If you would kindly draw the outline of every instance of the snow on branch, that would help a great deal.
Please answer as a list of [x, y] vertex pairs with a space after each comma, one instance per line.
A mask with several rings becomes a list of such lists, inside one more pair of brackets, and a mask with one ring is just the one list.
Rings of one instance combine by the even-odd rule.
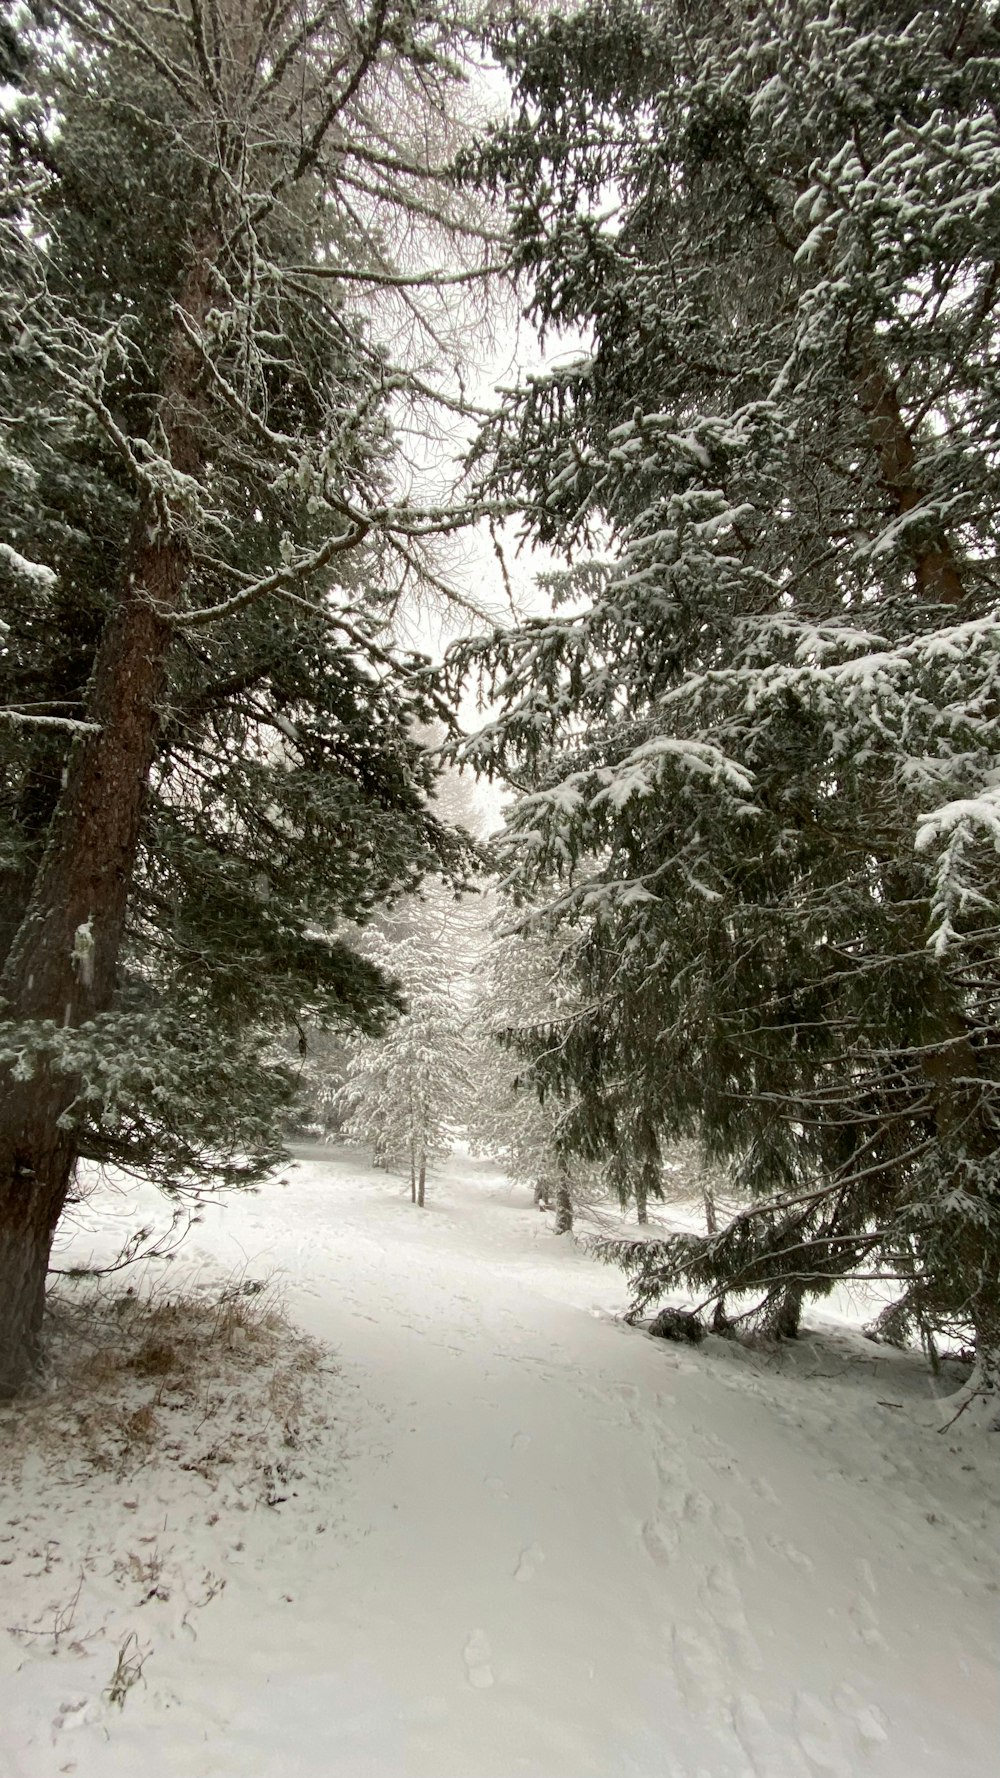
[[0, 719], [9, 721], [16, 725], [57, 728], [74, 733], [100, 733], [101, 725], [87, 720], [65, 717], [31, 713], [0, 705]]
[[345, 532], [330, 538], [320, 548], [245, 586], [228, 598], [210, 606], [180, 614], [171, 620], [178, 629], [190, 629], [224, 619], [273, 592], [279, 592], [322, 568], [336, 555], [352, 549], [363, 541], [369, 527], [363, 523], [357, 522]]
[[513, 269], [509, 263], [501, 266], [490, 264], [455, 272], [397, 273], [360, 269], [342, 265], [329, 265], [321, 262], [310, 265], [298, 264], [288, 268], [290, 274], [301, 275], [394, 288], [426, 287], [437, 288], [465, 284], [494, 277]]

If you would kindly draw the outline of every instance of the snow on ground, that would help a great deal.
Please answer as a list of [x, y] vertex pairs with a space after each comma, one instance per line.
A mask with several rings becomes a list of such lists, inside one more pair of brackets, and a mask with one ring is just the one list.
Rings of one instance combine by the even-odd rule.
[[[306, 1439], [293, 1437], [278, 1489], [242, 1458], [189, 1472], [159, 1459], [154, 1442], [137, 1460], [67, 1479], [30, 1452], [17, 1490], [0, 1485], [0, 1772], [12, 1778], [553, 1778], [994, 1778], [1000, 1744], [1000, 1501], [991, 1444], [929, 1430], [910, 1409], [927, 1383], [919, 1363], [828, 1322], [779, 1355], [747, 1352], [712, 1338], [696, 1350], [661, 1343], [613, 1319], [626, 1303], [622, 1279], [562, 1238], [488, 1165], [457, 1158], [431, 1184], [427, 1211], [412, 1208], [406, 1188], [343, 1151], [314, 1149], [261, 1193], [210, 1206], [175, 1269], [258, 1278], [280, 1267], [292, 1319], [332, 1354], [317, 1372], [329, 1426], [311, 1396]], [[105, 1189], [88, 1204], [66, 1246], [74, 1260], [112, 1253], [142, 1206]], [[238, 1380], [185, 1436], [221, 1447]], [[119, 1656], [132, 1682], [116, 1704], [108, 1691]], [[264, 1444], [284, 1422], [269, 1409], [260, 1424]]]

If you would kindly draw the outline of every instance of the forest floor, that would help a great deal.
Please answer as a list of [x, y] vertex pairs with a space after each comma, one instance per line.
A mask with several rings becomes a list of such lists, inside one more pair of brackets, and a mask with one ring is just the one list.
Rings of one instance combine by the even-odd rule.
[[[994, 1778], [1000, 1736], [1000, 1483], [995, 1442], [929, 1416], [923, 1361], [867, 1342], [844, 1321], [814, 1318], [796, 1346], [750, 1352], [716, 1339], [681, 1349], [622, 1324], [623, 1279], [562, 1237], [489, 1165], [457, 1158], [431, 1180], [428, 1209], [414, 1210], [403, 1185], [339, 1149], [315, 1149], [259, 1193], [211, 1205], [174, 1262], [147, 1266], [138, 1300], [112, 1279], [100, 1297], [68, 1285], [49, 1396], [0, 1424], [0, 1774], [8, 1778], [803, 1778]], [[164, 1217], [152, 1196], [104, 1183], [77, 1213], [58, 1263], [111, 1256], [136, 1218]], [[256, 1284], [277, 1272], [289, 1321], [277, 1320]]]

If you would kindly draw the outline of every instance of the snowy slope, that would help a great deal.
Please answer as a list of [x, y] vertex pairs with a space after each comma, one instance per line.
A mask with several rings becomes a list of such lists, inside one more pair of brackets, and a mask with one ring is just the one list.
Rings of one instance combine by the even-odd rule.
[[[998, 1492], [991, 1446], [929, 1432], [910, 1411], [921, 1377], [912, 1360], [828, 1327], [776, 1359], [710, 1341], [697, 1351], [660, 1344], [612, 1319], [625, 1302], [621, 1279], [549, 1232], [546, 1222], [487, 1165], [457, 1160], [431, 1184], [429, 1209], [413, 1210], [399, 1181], [364, 1170], [355, 1155], [317, 1150], [264, 1193], [210, 1208], [184, 1263], [286, 1272], [288, 1307], [305, 1331], [335, 1348], [336, 1370], [324, 1379], [334, 1426], [287, 1500], [270, 1507], [221, 1488], [210, 1498], [150, 1464], [139, 1475], [57, 1493], [39, 1471], [29, 1513], [0, 1493], [0, 1531], [16, 1554], [0, 1572], [7, 1625], [83, 1571], [78, 1651], [7, 1638], [0, 1661], [3, 1778], [474, 1778], [988, 1778], [1000, 1765]], [[110, 1579], [113, 1553], [164, 1552], [170, 1596], [142, 1601]], [[91, 1204], [70, 1244], [75, 1258], [114, 1249], [129, 1204], [108, 1196]], [[131, 1625], [149, 1658], [119, 1711], [104, 1696], [115, 1651]], [[203, 1602], [196, 1594], [206, 1574], [226, 1580]]]

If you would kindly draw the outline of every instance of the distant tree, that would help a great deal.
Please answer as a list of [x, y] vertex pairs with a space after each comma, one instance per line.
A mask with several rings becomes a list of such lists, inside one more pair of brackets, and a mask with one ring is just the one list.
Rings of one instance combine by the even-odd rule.
[[430, 883], [421, 896], [400, 905], [392, 922], [393, 933], [373, 931], [366, 939], [367, 952], [387, 977], [397, 982], [406, 1007], [381, 1037], [357, 1037], [348, 1046], [347, 1077], [337, 1099], [346, 1139], [369, 1145], [375, 1163], [389, 1167], [401, 1163], [409, 1169], [412, 1202], [425, 1206], [427, 1168], [450, 1151], [455, 1129], [463, 1120], [470, 1087], [468, 1022], [469, 930], [454, 896], [444, 885]]
[[504, 931], [513, 916], [508, 908], [496, 922], [498, 929], [482, 970], [471, 1024], [476, 1034], [473, 1089], [469, 1097], [468, 1128], [472, 1148], [495, 1158], [512, 1181], [530, 1188], [537, 1208], [554, 1210], [556, 1234], [572, 1231], [576, 1205], [607, 1194], [603, 1169], [577, 1151], [574, 1132], [575, 1100], [544, 1089], [530, 1056], [543, 1031], [548, 1041], [558, 1042], [558, 1025], [562, 1010], [561, 964], [564, 947], [539, 930]]

